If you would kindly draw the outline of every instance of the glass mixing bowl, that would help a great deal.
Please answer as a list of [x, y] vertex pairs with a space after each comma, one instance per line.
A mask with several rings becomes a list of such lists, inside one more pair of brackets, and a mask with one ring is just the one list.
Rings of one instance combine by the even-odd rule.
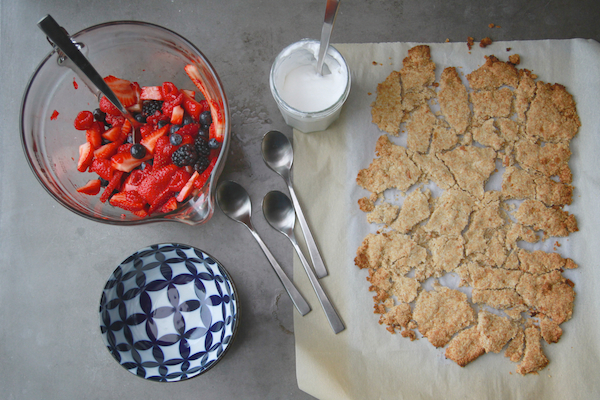
[[70, 61], [64, 59], [58, 51], [52, 51], [41, 63], [31, 78], [23, 97], [20, 120], [22, 145], [27, 159], [35, 176], [52, 197], [68, 209], [83, 217], [109, 224], [129, 225], [168, 220], [180, 221], [192, 225], [201, 224], [209, 220], [214, 210], [214, 189], [225, 162], [230, 144], [230, 115], [227, 99], [218, 75], [206, 57], [191, 42], [169, 30], [153, 24], [131, 21], [117, 21], [89, 27], [71, 36], [101, 76], [112, 75], [138, 83], [142, 86], [157, 86], [166, 81], [174, 83], [178, 88], [198, 91], [183, 69], [188, 64], [194, 64], [197, 68], [208, 93], [224, 117], [224, 122], [221, 128], [224, 134], [221, 150], [211, 176], [202, 189], [173, 212], [141, 218], [119, 208], [100, 202], [100, 196], [91, 196], [79, 193], [76, 188], [84, 185], [94, 174], [77, 172], [77, 161], [79, 157], [79, 145], [85, 142], [85, 132], [74, 130], [73, 121], [80, 110], [92, 110], [98, 107], [98, 97], [70, 67]]

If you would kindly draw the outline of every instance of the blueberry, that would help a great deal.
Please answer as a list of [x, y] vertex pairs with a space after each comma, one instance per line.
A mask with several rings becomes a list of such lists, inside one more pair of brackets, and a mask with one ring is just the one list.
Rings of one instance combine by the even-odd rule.
[[210, 111], [205, 111], [201, 113], [199, 117], [199, 121], [201, 125], [211, 125], [212, 121], [212, 119]]
[[146, 123], [146, 118], [143, 114], [139, 113], [137, 115], [136, 113], [134, 117], [136, 121], [142, 123]]
[[175, 146], [179, 145], [181, 144], [183, 139], [182, 136], [176, 133], [172, 133], [174, 134], [170, 135], [170, 143]]
[[209, 126], [203, 125], [201, 125], [199, 131], [199, 136], [201, 136], [205, 138], [208, 138], [209, 134]]
[[172, 134], [178, 131], [181, 127], [181, 125], [171, 125], [170, 132]]
[[146, 148], [141, 144], [137, 143], [132, 146], [130, 151], [132, 156], [137, 159], [141, 159], [145, 157], [146, 153]]
[[157, 126], [159, 129], [165, 126], [169, 123], [167, 120], [160, 120], [157, 124]]
[[183, 118], [182, 125], [187, 125], [194, 122], [193, 118], [190, 115], [186, 114], [185, 114]]
[[221, 143], [214, 138], [210, 139], [208, 144], [210, 149], [218, 149], [221, 145]]

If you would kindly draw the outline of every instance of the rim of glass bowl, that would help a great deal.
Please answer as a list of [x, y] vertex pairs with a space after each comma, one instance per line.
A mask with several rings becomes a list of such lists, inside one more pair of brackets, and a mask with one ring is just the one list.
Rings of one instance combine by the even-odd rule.
[[324, 118], [334, 113], [343, 106], [349, 95], [351, 87], [351, 72], [346, 60], [343, 56], [333, 45], [329, 44], [328, 52], [331, 51], [342, 59], [347, 72], [347, 77], [346, 88], [340, 97], [329, 107], [324, 110], [309, 112], [299, 110], [287, 104], [281, 97], [275, 83], [274, 74], [276, 65], [286, 51], [293, 46], [297, 45], [300, 43], [308, 43], [312, 42], [319, 43], [319, 40], [309, 39], [302, 39], [287, 46], [277, 55], [271, 67], [269, 77], [269, 82], [271, 91], [278, 105], [283, 108], [289, 113], [300, 118]]
[[[151, 23], [139, 21], [119, 20], [92, 25], [69, 36], [74, 40], [83, 35], [99, 30], [119, 26], [125, 26], [155, 29], [180, 40], [194, 52], [193, 56], [200, 58], [207, 68], [218, 87], [218, 93], [223, 106], [223, 113], [225, 117], [224, 136], [220, 152], [210, 177], [196, 196], [181, 203], [177, 210], [167, 213], [157, 214], [138, 219], [122, 220], [103, 218], [78, 209], [65, 202], [47, 187], [39, 172], [35, 169], [33, 159], [35, 155], [29, 154], [25, 130], [25, 108], [33, 83], [40, 73], [42, 68], [58, 54], [56, 49], [51, 50], [36, 67], [27, 84], [21, 103], [19, 123], [20, 137], [24, 155], [33, 174], [41, 185], [52, 198], [64, 207], [76, 214], [87, 219], [111, 225], [137, 225], [154, 222], [167, 221], [174, 221], [187, 223], [193, 225], [205, 223], [211, 218], [215, 207], [214, 193], [216, 182], [223, 169], [229, 148], [231, 130], [228, 100], [221, 79], [212, 64], [197, 46], [181, 35], [165, 27]], [[194, 206], [189, 204], [198, 200], [205, 192], [208, 192], [204, 201], [208, 203], [209, 211], [206, 218], [199, 222], [187, 222], [185, 218], [176, 218], [182, 211]]]

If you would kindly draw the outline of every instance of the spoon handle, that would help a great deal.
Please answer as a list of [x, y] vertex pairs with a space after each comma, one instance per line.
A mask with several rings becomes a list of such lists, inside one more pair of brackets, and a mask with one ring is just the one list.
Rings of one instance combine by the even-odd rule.
[[306, 301], [298, 290], [287, 276], [266, 245], [256, 231], [247, 225], [250, 231], [256, 240], [269, 261], [296, 308], [302, 316], [306, 315], [311, 309], [310, 305]]
[[315, 241], [309, 227], [302, 210], [290, 180], [288, 176], [287, 182], [293, 205], [297, 215], [298, 220], [302, 230], [313, 266], [317, 277], [322, 278], [328, 275], [328, 272], [323, 261]]
[[296, 251], [303, 266], [316, 293], [318, 299], [335, 334], [336, 334], [346, 329], [340, 317], [320, 284], [320, 283], [307, 261], [298, 245], [292, 232], [292, 236], [288, 236], [292, 244]]
[[328, 50], [331, 35], [335, 21], [340, 0], [327, 0], [326, 7], [324, 22], [322, 29], [320, 42], [319, 55], [318, 53], [317, 73], [322, 76], [322, 70], [324, 58], [327, 48]]
[[56, 48], [63, 52], [66, 57], [76, 66], [74, 70], [85, 82], [92, 91], [101, 93], [128, 119], [135, 131], [137, 123], [112, 90], [106, 83], [102, 77], [74, 43], [63, 28], [49, 15], [47, 15], [38, 22], [38, 26], [46, 35]]

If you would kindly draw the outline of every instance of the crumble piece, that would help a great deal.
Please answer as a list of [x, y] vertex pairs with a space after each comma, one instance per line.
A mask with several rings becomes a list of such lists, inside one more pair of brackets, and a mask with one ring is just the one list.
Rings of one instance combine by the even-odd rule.
[[542, 317], [540, 320], [540, 325], [541, 335], [548, 344], [557, 343], [560, 339], [562, 335], [562, 330], [557, 323], [546, 317]]
[[470, 124], [471, 116], [471, 111], [469, 105], [469, 99], [467, 90], [454, 67], [448, 67], [442, 72], [440, 82], [440, 90], [438, 94], [439, 103], [442, 114], [446, 119], [451, 127], [455, 130], [456, 134], [460, 135], [464, 134]]
[[400, 73], [396, 71], [392, 71], [385, 81], [377, 85], [377, 96], [375, 101], [371, 106], [372, 122], [376, 124], [380, 130], [397, 136], [399, 134], [400, 124], [404, 117], [404, 112], [402, 108], [402, 89], [400, 79]]
[[571, 152], [568, 144], [562, 143], [547, 143], [543, 146], [524, 140], [520, 140], [515, 144], [516, 152], [516, 160], [525, 170], [536, 171], [548, 177], [557, 175], [562, 183], [571, 183], [572, 179], [572, 175], [568, 163], [570, 159]]
[[374, 193], [381, 193], [387, 189], [394, 188], [405, 191], [418, 180], [421, 174], [420, 170], [409, 157], [404, 147], [391, 143], [387, 135], [382, 135], [378, 140], [376, 146], [376, 152], [380, 157], [375, 159], [367, 169], [360, 170], [357, 177], [357, 183], [362, 187]]
[[413, 151], [421, 153], [426, 153], [428, 149], [431, 138], [432, 132], [437, 123], [437, 119], [431, 111], [429, 106], [427, 104], [423, 104], [413, 112], [406, 126], [407, 134], [407, 148]]
[[519, 75], [515, 66], [509, 63], [502, 62], [492, 55], [493, 56], [485, 56], [486, 60], [485, 64], [480, 67], [466, 76], [470, 86], [474, 90], [487, 90], [496, 89], [504, 85], [516, 88], [519, 81]]
[[404, 275], [412, 269], [425, 261], [427, 254], [425, 249], [408, 236], [393, 231], [388, 233], [374, 234], [368, 234], [357, 251], [357, 255], [355, 259], [355, 264], [360, 268], [371, 268], [375, 269], [382, 268], [392, 271], [399, 275]]
[[520, 64], [520, 57], [518, 54], [514, 54], [509, 56], [509, 62], [515, 66]]
[[372, 211], [375, 209], [375, 205], [373, 201], [373, 200], [368, 197], [365, 197], [358, 200], [359, 208], [362, 211], [367, 213]]
[[401, 327], [406, 328], [408, 324], [412, 318], [412, 314], [411, 310], [410, 305], [405, 303], [401, 303], [390, 308], [391, 309], [381, 316], [379, 322], [381, 324], [385, 324], [394, 329], [394, 330]]
[[450, 289], [436, 284], [433, 291], [422, 291], [417, 298], [415, 308], [413, 314], [413, 318], [417, 324], [419, 332], [425, 337], [436, 347], [442, 347], [446, 345], [454, 334], [473, 323], [475, 319], [475, 313], [469, 304], [466, 295], [457, 290]]
[[436, 125], [434, 128], [432, 133], [431, 148], [430, 152], [434, 153], [438, 153], [443, 151], [448, 150], [455, 146], [459, 140], [458, 136], [454, 130], [445, 126], [441, 125]]
[[484, 48], [492, 44], [492, 39], [488, 37], [485, 37], [485, 38], [481, 40], [479, 46], [482, 48]]
[[490, 90], [484, 90], [476, 92], [472, 92], [470, 95], [473, 106], [473, 119], [475, 124], [479, 124], [488, 119], [493, 118], [509, 117], [512, 109], [513, 95], [512, 90], [506, 87], [502, 87], [502, 88]]
[[384, 224], [389, 226], [396, 218], [398, 214], [399, 207], [386, 202], [375, 206], [372, 211], [368, 213], [367, 217], [367, 221], [370, 223]]
[[408, 50], [408, 55], [403, 61], [403, 67], [400, 71], [402, 85], [404, 93], [417, 92], [423, 91], [427, 86], [431, 86], [435, 79], [435, 64], [431, 59], [430, 48], [426, 45], [419, 45]]
[[457, 363], [459, 366], [464, 367], [477, 358], [485, 353], [485, 350], [480, 341], [480, 333], [475, 326], [464, 330], [457, 334], [450, 342], [445, 352], [445, 357]]
[[448, 189], [437, 199], [437, 203], [424, 229], [429, 232], [435, 232], [441, 235], [445, 235], [454, 236], [459, 235], [466, 226], [474, 205], [474, 201], [468, 194], [461, 190], [455, 189]]
[[502, 289], [472, 289], [472, 301], [477, 304], [484, 304], [499, 310], [505, 310], [514, 307], [519, 306], [523, 304], [523, 300], [516, 290], [511, 288], [506, 288]]
[[480, 334], [480, 339], [486, 353], [488, 352], [499, 353], [502, 349], [510, 340], [514, 338], [518, 331], [518, 327], [515, 322], [507, 318], [496, 315], [484, 310], [479, 312], [477, 328]]
[[475, 262], [469, 262], [462, 265], [455, 270], [463, 280], [467, 282], [475, 289], [504, 289], [508, 288], [512, 289], [516, 288], [523, 274], [520, 270], [507, 270], [500, 268], [495, 268], [486, 266], [482, 266]]
[[555, 270], [559, 270], [567, 267], [570, 268], [577, 268], [576, 264], [572, 262], [567, 265], [567, 260], [557, 253], [549, 253], [539, 250], [531, 252], [521, 248], [518, 252], [518, 256], [520, 263], [520, 269], [524, 272], [536, 275], [541, 275]]
[[518, 140], [519, 136], [519, 128], [517, 122], [516, 122], [509, 118], [498, 118], [497, 122], [500, 132], [500, 134], [504, 140], [508, 143], [514, 143]]
[[522, 375], [525, 375], [529, 373], [536, 373], [547, 365], [549, 361], [544, 354], [541, 345], [541, 335], [539, 329], [534, 326], [531, 326], [525, 330], [525, 349], [522, 362], [517, 367], [517, 372]]
[[490, 119], [485, 121], [481, 126], [473, 127], [472, 132], [473, 136], [473, 140], [485, 146], [490, 147], [497, 151], [501, 150], [504, 146], [505, 142], [502, 137], [498, 134], [497, 130], [494, 124], [494, 119]]
[[523, 329], [519, 328], [514, 338], [510, 342], [505, 352], [505, 357], [509, 358], [513, 362], [519, 362], [523, 355], [525, 343], [525, 335]]
[[390, 227], [395, 230], [401, 233], [408, 233], [414, 226], [428, 218], [430, 216], [431, 212], [429, 205], [430, 193], [429, 191], [423, 192], [417, 189], [410, 193], [404, 200], [397, 219], [391, 223]]
[[496, 168], [495, 164], [496, 152], [490, 148], [482, 148], [471, 145], [469, 146], [460, 146], [439, 156], [452, 173], [459, 186], [477, 198], [482, 199], [484, 195], [484, 185], [492, 173]]
[[525, 200], [519, 207], [515, 215], [519, 223], [523, 225], [530, 226], [534, 229], [544, 231], [547, 235], [561, 237], [568, 236], [570, 233], [578, 231], [577, 223], [575, 217], [571, 214], [558, 208], [551, 208], [546, 206], [541, 202], [534, 200]]
[[443, 189], [448, 189], [454, 186], [456, 182], [451, 172], [442, 161], [433, 154], [420, 154], [416, 153], [412, 155], [413, 161], [418, 165], [426, 176], [426, 178], [434, 182], [439, 187]]
[[493, 231], [505, 224], [505, 222], [500, 213], [500, 202], [496, 200], [491, 202], [477, 210], [473, 212], [469, 226], [464, 235], [467, 243], [466, 250], [467, 255], [474, 253], [484, 253], [489, 248], [490, 240]]
[[556, 142], [573, 139], [581, 125], [576, 110], [575, 103], [571, 94], [567, 92], [565, 87], [559, 84], [552, 85], [541, 82], [537, 82], [537, 86], [536, 95], [532, 102], [527, 115], [526, 134], [534, 140], [539, 139], [548, 142]]
[[527, 119], [526, 114], [529, 109], [531, 102], [535, 95], [536, 89], [536, 83], [532, 73], [527, 70], [519, 70], [520, 80], [517, 88], [515, 91], [515, 109], [517, 116], [517, 122], [522, 125], [525, 125]]
[[562, 205], [567, 205], [572, 203], [573, 186], [555, 181], [546, 176], [538, 174], [512, 166], [507, 167], [503, 175], [502, 186], [502, 192], [506, 199], [534, 199], [543, 203], [547, 206]]
[[400, 301], [404, 303], [409, 303], [413, 301], [417, 296], [418, 291], [421, 286], [417, 280], [413, 278], [398, 275], [394, 275], [392, 281], [393, 281], [392, 286], [390, 289], [390, 293], [396, 297]]
[[575, 293], [569, 281], [567, 281], [557, 269], [546, 274], [540, 275], [535, 275], [524, 273], [516, 289], [523, 299], [526, 305], [533, 308], [549, 317], [559, 325], [571, 318]]
[[457, 268], [463, 259], [464, 255], [464, 241], [463, 237], [459, 235], [460, 236], [442, 236], [432, 239], [429, 243], [429, 247], [432, 254], [433, 266], [436, 271], [445, 272], [450, 272]]

